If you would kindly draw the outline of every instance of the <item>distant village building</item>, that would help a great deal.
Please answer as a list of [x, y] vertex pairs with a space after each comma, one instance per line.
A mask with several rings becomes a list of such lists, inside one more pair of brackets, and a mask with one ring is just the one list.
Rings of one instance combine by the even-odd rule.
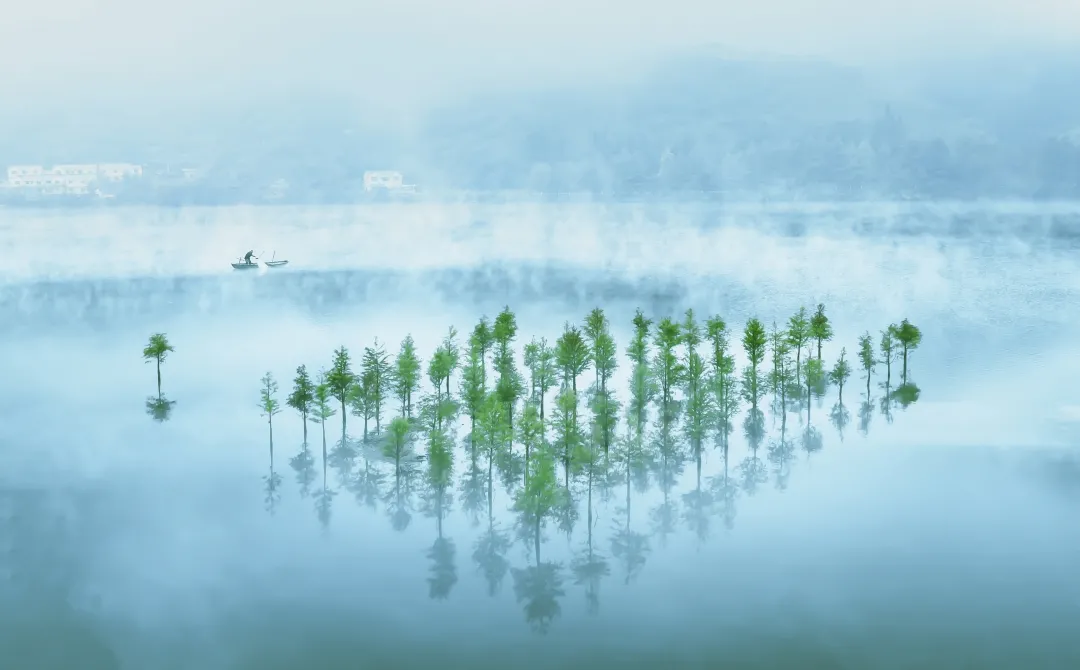
[[103, 182], [117, 183], [127, 179], [141, 177], [143, 173], [143, 166], [131, 164], [62, 164], [48, 168], [38, 165], [16, 165], [7, 168], [7, 179], [4, 185], [10, 189], [36, 192], [42, 195], [87, 195], [97, 191], [97, 186]]
[[364, 191], [369, 192], [380, 190], [394, 190], [402, 188], [404, 186], [402, 173], [394, 171], [366, 171], [364, 174]]

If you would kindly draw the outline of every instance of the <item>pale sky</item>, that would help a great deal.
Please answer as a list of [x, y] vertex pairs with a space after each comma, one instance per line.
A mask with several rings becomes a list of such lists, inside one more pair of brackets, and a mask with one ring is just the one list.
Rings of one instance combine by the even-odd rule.
[[0, 21], [0, 94], [52, 93], [77, 84], [107, 90], [198, 85], [206, 89], [246, 85], [288, 87], [291, 81], [321, 82], [332, 88], [368, 86], [404, 89], [438, 83], [449, 86], [479, 77], [516, 78], [599, 70], [665, 50], [713, 43], [757, 52], [829, 56], [848, 61], [983, 50], [1016, 45], [1080, 44], [1080, 0], [754, 0], [750, 2], [695, 0], [386, 0], [192, 0], [165, 3], [158, 0], [7, 0]]

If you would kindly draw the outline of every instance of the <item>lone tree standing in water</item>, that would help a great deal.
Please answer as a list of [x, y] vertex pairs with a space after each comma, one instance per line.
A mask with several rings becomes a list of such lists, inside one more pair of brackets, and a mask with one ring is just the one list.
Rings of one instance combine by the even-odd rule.
[[902, 349], [902, 383], [907, 384], [908, 358], [909, 352], [917, 349], [921, 341], [921, 331], [905, 318], [898, 327], [895, 328], [894, 334], [895, 338], [899, 343]]
[[268, 417], [270, 450], [271, 456], [273, 460], [273, 431], [272, 422], [273, 416], [280, 412], [279, 402], [276, 398], [278, 390], [278, 385], [271, 372], [268, 372], [260, 379], [262, 386], [260, 393], [260, 408], [264, 416]]
[[161, 375], [161, 366], [169, 353], [174, 351], [174, 349], [167, 339], [165, 333], [156, 333], [151, 335], [147, 345], [143, 351], [143, 357], [146, 362], [155, 361], [157, 374], [157, 382], [158, 396], [161, 397], [161, 388], [162, 384]]
[[825, 314], [825, 305], [819, 303], [814, 314], [810, 320], [809, 334], [812, 339], [816, 341], [817, 349], [817, 357], [819, 361], [822, 360], [822, 343], [831, 340], [833, 336], [833, 328], [828, 318]]
[[305, 365], [300, 365], [296, 370], [296, 376], [294, 380], [294, 388], [287, 400], [287, 404], [301, 414], [303, 426], [303, 444], [307, 445], [307, 428], [308, 418], [314, 399], [315, 387], [308, 374]]

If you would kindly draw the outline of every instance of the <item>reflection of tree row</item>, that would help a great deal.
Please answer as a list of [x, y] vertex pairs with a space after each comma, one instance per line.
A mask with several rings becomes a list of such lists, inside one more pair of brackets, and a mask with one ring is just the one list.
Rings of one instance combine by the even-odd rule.
[[[456, 544], [443, 530], [454, 501], [454, 463], [459, 430], [464, 432], [465, 464], [457, 487], [463, 512], [481, 531], [471, 557], [495, 596], [509, 571], [528, 622], [543, 632], [559, 614], [566, 578], [584, 590], [589, 612], [598, 612], [600, 585], [612, 568], [596, 537], [596, 495], [605, 500], [623, 489], [610, 535], [610, 556], [628, 584], [646, 564], [652, 536], [663, 546], [682, 523], [704, 542], [714, 516], [733, 529], [739, 495], [753, 497], [772, 475], [776, 489], [786, 489], [798, 446], [809, 456], [823, 449], [819, 412], [830, 385], [837, 389], [836, 402], [826, 416], [841, 437], [850, 415], [843, 402], [843, 387], [852, 374], [844, 348], [829, 371], [822, 362], [822, 346], [833, 334], [821, 305], [811, 317], [801, 309], [782, 331], [751, 318], [741, 336], [746, 365], [738, 375], [728, 327], [719, 317], [700, 324], [691, 310], [680, 323], [667, 318], [655, 323], [638, 312], [626, 353], [631, 363], [629, 392], [621, 399], [609, 383], [619, 360], [604, 312], [591, 311], [581, 328], [567, 323], [554, 345], [536, 338], [523, 347], [524, 373], [520, 371], [513, 344], [517, 336], [516, 318], [507, 308], [491, 323], [481, 318], [461, 352], [452, 327], [427, 365], [428, 391], [421, 390], [422, 365], [411, 337], [406, 338], [393, 362], [378, 342], [366, 349], [358, 373], [346, 348], [336, 350], [331, 367], [312, 380], [300, 365], [287, 404], [299, 412], [306, 428], [303, 448], [291, 461], [302, 497], [312, 496], [320, 523], [328, 527], [336, 489], [351, 491], [359, 504], [373, 509], [382, 503], [392, 528], [401, 532], [411, 524], [417, 496], [423, 513], [435, 521], [435, 539], [427, 554], [430, 562], [429, 591], [432, 598], [448, 598], [457, 581]], [[900, 389], [891, 389], [891, 363], [919, 345], [919, 332], [906, 321], [883, 330], [880, 361], [866, 333], [860, 341], [860, 361], [868, 378], [859, 427], [867, 432], [873, 406], [870, 379], [879, 362], [887, 366], [879, 408], [890, 422], [894, 403], [905, 407], [919, 397], [904, 365]], [[586, 524], [583, 544], [574, 551], [567, 566], [544, 557], [547, 534], [554, 530], [572, 537], [583, 511]], [[276, 385], [269, 373], [263, 380], [262, 404], [271, 433], [268, 503], [275, 492], [272, 435]], [[323, 441], [321, 490], [310, 493], [316, 477], [306, 438], [308, 420], [319, 423]], [[494, 503], [496, 485], [512, 498], [513, 530], [501, 526]], [[661, 500], [639, 521], [632, 512], [635, 492], [645, 494], [655, 485]], [[326, 448], [326, 422], [340, 413], [342, 436], [329, 454]], [[739, 424], [748, 452], [738, 463], [732, 463], [731, 435]], [[703, 477], [703, 462], [711, 450], [720, 454], [724, 468], [719, 475]], [[526, 565], [513, 568], [507, 556], [515, 541], [528, 550]], [[690, 463], [694, 471], [692, 489], [678, 496], [676, 489]], [[363, 420], [362, 438], [348, 436], [348, 416]], [[395, 417], [385, 422], [386, 401], [393, 402]], [[328, 485], [327, 467], [337, 472], [337, 486]], [[453, 394], [450, 378], [460, 369], [458, 390]], [[592, 378], [584, 389], [580, 378], [591, 370]]]

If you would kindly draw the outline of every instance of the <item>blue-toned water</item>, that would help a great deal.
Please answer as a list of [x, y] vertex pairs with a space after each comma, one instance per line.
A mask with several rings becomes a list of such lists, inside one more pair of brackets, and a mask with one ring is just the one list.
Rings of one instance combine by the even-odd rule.
[[[1075, 621], [1080, 621], [1080, 390], [1080, 302], [1076, 214], [1066, 206], [926, 206], [688, 207], [517, 204], [485, 207], [413, 205], [344, 209], [107, 210], [6, 216], [0, 242], [10, 258], [0, 278], [0, 598], [0, 666], [18, 668], [457, 668], [562, 667], [1066, 668], [1080, 663]], [[711, 432], [699, 451], [681, 437], [662, 444], [654, 405], [642, 452], [627, 459], [625, 412], [612, 451], [569, 475], [569, 500], [535, 527], [513, 508], [523, 489], [522, 445], [495, 452], [469, 442], [467, 418], [455, 428], [450, 471], [433, 466], [425, 431], [417, 429], [404, 462], [386, 458], [378, 438], [362, 443], [363, 419], [350, 415], [343, 449], [339, 415], [328, 420], [325, 462], [319, 425], [311, 424], [305, 450], [299, 416], [288, 408], [275, 417], [272, 466], [266, 419], [259, 414], [259, 378], [269, 370], [279, 380], [283, 404], [297, 365], [328, 368], [334, 348], [345, 344], [357, 356], [378, 337], [393, 357], [403, 336], [412, 334], [425, 364], [452, 324], [462, 345], [478, 319], [510, 305], [518, 319], [517, 354], [533, 336], [556, 340], [568, 320], [579, 325], [592, 307], [604, 307], [619, 349], [619, 366], [611, 382], [625, 405], [631, 378], [626, 349], [636, 308], [655, 318], [722, 315], [732, 328], [738, 369], [746, 365], [740, 329], [752, 315], [782, 327], [796, 308], [825, 303], [836, 334], [822, 349], [829, 368], [844, 348], [855, 369], [839, 401], [834, 388], [783, 414], [765, 397], [759, 435], [743, 402], [725, 453]], [[908, 361], [917, 399], [897, 397], [898, 362], [886, 390], [884, 365], [874, 371], [869, 398], [856, 355], [859, 337], [907, 317], [920, 327], [924, 340]], [[140, 357], [151, 332], [165, 332], [176, 349], [163, 365], [163, 396], [175, 402], [165, 422], [147, 414], [157, 391], [154, 368]], [[249, 248], [291, 260], [286, 269], [233, 274], [227, 264]]]

